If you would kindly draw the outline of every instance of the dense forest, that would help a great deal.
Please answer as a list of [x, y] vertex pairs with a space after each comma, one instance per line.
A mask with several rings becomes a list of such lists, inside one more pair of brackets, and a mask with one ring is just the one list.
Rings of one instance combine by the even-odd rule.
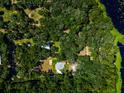
[[[116, 84], [117, 76], [115, 63], [116, 53], [118, 49], [114, 44], [115, 37], [111, 34], [111, 31], [114, 27], [112, 23], [110, 18], [104, 15], [103, 10], [100, 9], [97, 2], [94, 0], [0, 0], [0, 55], [1, 59], [0, 70], [0, 93], [116, 93]], [[52, 71], [47, 72], [43, 71], [37, 71], [31, 70], [40, 64], [41, 64], [40, 60], [44, 60], [50, 57], [56, 59], [53, 62], [66, 60], [69, 64], [76, 63], [78, 64], [76, 72], [69, 71], [67, 68], [63, 71], [63, 74], [56, 74], [54, 66]], [[89, 49], [90, 53], [84, 55], [83, 49]], [[48, 46], [51, 48], [45, 48], [41, 46]]]

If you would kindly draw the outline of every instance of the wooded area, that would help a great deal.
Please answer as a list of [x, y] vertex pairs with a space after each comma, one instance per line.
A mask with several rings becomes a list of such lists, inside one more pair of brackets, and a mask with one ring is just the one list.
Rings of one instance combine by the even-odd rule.
[[[93, 0], [22, 0], [24, 1], [18, 0], [0, 0], [0, 54], [1, 58], [0, 73], [0, 92], [3, 93], [116, 93], [115, 87], [116, 83], [117, 76], [115, 64], [116, 52], [118, 48], [114, 45], [114, 41], [115, 37], [110, 32], [114, 27], [109, 17], [105, 17], [102, 10], [99, 8], [97, 3]], [[50, 57], [55, 58], [59, 61], [67, 60], [70, 63], [78, 63], [77, 70], [73, 75], [73, 72], [66, 70], [63, 71], [63, 74], [57, 74], [52, 72], [46, 73], [48, 72], [38, 72], [31, 70], [40, 64], [40, 60], [44, 60]], [[80, 51], [81, 51], [88, 46], [92, 55], [85, 55], [83, 56], [79, 55]], [[48, 48], [41, 47], [43, 46], [48, 46]]]

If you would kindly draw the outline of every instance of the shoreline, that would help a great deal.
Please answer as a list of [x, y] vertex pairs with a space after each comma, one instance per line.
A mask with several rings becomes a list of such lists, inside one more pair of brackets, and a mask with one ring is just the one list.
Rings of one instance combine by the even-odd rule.
[[[123, 44], [124, 44], [124, 39], [123, 41], [124, 36], [124, 35], [123, 35], [120, 33], [118, 31], [114, 26], [112, 30], [111, 29], [111, 34], [115, 37], [114, 44], [117, 48], [116, 61], [115, 62], [117, 70], [116, 68], [116, 70], [118, 77], [117, 75], [116, 88], [116, 93], [121, 93], [122, 84], [121, 71], [120, 72], [121, 68], [121, 64], [122, 60], [121, 54], [119, 48], [117, 44], [119, 42]], [[96, 0], [96, 3], [98, 3], [98, 7], [102, 9], [100, 10], [103, 10], [103, 13], [104, 17], [109, 17], [110, 18], [107, 14], [105, 6], [98, 0]]]

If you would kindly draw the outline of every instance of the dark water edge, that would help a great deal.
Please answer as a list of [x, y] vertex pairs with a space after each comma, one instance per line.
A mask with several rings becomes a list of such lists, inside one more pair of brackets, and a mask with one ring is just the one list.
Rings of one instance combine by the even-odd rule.
[[[113, 23], [113, 25], [114, 25], [117, 30], [118, 28], [118, 31], [122, 34], [124, 34], [124, 20], [123, 22], [124, 18], [124, 13], [123, 15], [124, 11], [124, 4], [120, 3], [123, 1], [119, 0], [100, 0], [102, 4], [106, 7], [106, 10], [108, 15], [111, 19]], [[122, 88], [121, 92], [124, 93], [124, 45], [123, 45], [120, 43], [118, 43], [118, 47], [120, 48], [120, 51], [122, 59], [122, 65], [121, 63], [122, 67], [121, 69], [120, 72], [121, 70], [122, 84]]]
[[4, 37], [4, 42], [6, 43], [8, 51], [8, 64], [10, 65], [9, 72], [5, 80], [7, 81], [11, 81], [13, 76], [16, 75], [16, 65], [14, 56], [15, 54], [16, 47], [13, 41], [5, 34]]
[[106, 9], [108, 16], [110, 16], [115, 27], [116, 28], [117, 28], [120, 33], [123, 34], [124, 34], [124, 23], [123, 18], [124, 20], [124, 13], [123, 15], [124, 11], [124, 4], [120, 3], [123, 1], [121, 0], [100, 0], [102, 4], [105, 4], [103, 5], [107, 8]]
[[122, 56], [122, 61], [121, 65], [122, 65], [121, 71], [122, 83], [122, 93], [124, 93], [124, 45], [123, 45], [120, 43], [118, 43], [118, 47], [120, 48], [121, 58]]

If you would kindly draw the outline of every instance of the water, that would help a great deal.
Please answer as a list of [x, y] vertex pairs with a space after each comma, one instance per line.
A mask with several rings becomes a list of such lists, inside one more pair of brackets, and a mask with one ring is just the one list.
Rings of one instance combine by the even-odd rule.
[[[121, 34], [124, 34], [124, 19], [123, 21], [124, 17], [124, 13], [123, 15], [124, 11], [124, 4], [120, 3], [123, 1], [119, 0], [101, 0], [101, 1], [104, 5], [106, 8], [107, 13], [111, 18], [114, 25], [118, 30]], [[122, 93], [124, 93], [124, 45], [123, 45], [120, 43], [118, 43], [118, 46], [120, 49], [121, 54], [122, 58], [122, 66], [123, 68], [121, 69], [121, 73], [122, 77], [121, 75], [122, 79]]]
[[101, 0], [101, 1], [104, 5], [106, 8], [108, 14], [111, 18], [114, 25], [118, 30], [121, 34], [124, 34], [124, 23], [123, 18], [124, 20], [124, 13], [123, 15], [124, 9], [124, 5], [119, 1], [121, 0]]
[[118, 43], [118, 46], [120, 49], [121, 54], [122, 58], [122, 62], [121, 75], [123, 76], [121, 76], [123, 80], [122, 83], [122, 93], [124, 92], [124, 45], [123, 45], [120, 43]]
[[12, 80], [12, 78], [15, 74], [16, 76], [16, 65], [14, 55], [15, 55], [15, 51], [16, 47], [13, 41], [6, 35], [4, 35], [4, 41], [7, 45], [8, 53], [8, 62], [10, 66], [9, 70], [9, 74], [7, 75], [6, 80]]

